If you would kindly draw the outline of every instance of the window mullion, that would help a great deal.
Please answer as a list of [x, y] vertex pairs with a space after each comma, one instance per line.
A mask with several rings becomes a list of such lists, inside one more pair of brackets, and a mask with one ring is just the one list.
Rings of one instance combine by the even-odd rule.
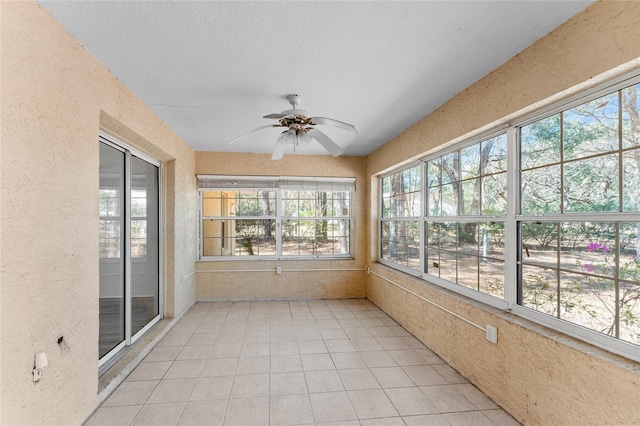
[[130, 345], [132, 336], [131, 329], [132, 322], [131, 289], [132, 273], [131, 250], [131, 221], [132, 217], [131, 212], [131, 190], [132, 186], [131, 171], [131, 152], [125, 151], [125, 183], [124, 187], [125, 197], [125, 217], [123, 224], [125, 231], [125, 271], [124, 275], [125, 283], [125, 297], [124, 301], [125, 305], [125, 337], [126, 345]]
[[518, 263], [518, 252], [519, 248], [516, 216], [519, 211], [520, 200], [519, 179], [519, 144], [518, 129], [514, 127], [510, 127], [507, 131], [507, 212], [504, 230], [505, 234], [504, 247], [505, 270], [504, 285], [504, 293], [505, 299], [510, 306], [517, 303]]
[[420, 190], [420, 209], [419, 236], [419, 269], [422, 276], [426, 271], [425, 259], [426, 243], [426, 231], [427, 201], [427, 163], [422, 161], [420, 172], [421, 181]]
[[275, 214], [276, 222], [276, 257], [279, 261], [282, 257], [282, 214], [283, 210], [281, 189], [275, 190], [276, 196], [276, 210]]

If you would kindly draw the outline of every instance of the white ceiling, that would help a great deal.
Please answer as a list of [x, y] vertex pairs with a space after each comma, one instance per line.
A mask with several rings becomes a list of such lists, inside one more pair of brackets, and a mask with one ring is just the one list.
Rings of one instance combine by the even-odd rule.
[[[374, 2], [352, 1], [333, 2], [147, 1], [44, 1], [40, 4], [196, 151], [271, 152], [280, 129], [267, 128], [227, 146], [228, 140], [270, 122], [261, 116], [291, 108], [285, 97], [293, 92], [302, 96], [300, 107], [313, 115], [333, 118], [354, 124], [361, 133], [355, 136], [339, 128], [322, 126], [322, 130], [344, 148], [346, 155], [366, 155], [586, 7], [592, 1], [476, 1]], [[327, 154], [318, 143], [314, 142], [301, 150], [305, 154]]]

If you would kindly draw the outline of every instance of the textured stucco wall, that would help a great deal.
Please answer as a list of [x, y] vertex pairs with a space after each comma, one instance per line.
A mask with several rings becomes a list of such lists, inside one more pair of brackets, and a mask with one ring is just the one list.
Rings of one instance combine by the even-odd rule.
[[[285, 176], [356, 177], [356, 189], [352, 209], [354, 213], [354, 259], [345, 260], [269, 261], [240, 260], [224, 261], [200, 261], [197, 265], [197, 270], [244, 270], [269, 269], [269, 272], [242, 272], [238, 273], [214, 272], [197, 272], [197, 300], [220, 299], [260, 299], [348, 298], [365, 297], [365, 285], [366, 277], [363, 271], [288, 272], [289, 269], [357, 269], [364, 270], [366, 255], [366, 245], [367, 220], [365, 212], [367, 189], [367, 184], [364, 179], [365, 173], [365, 159], [361, 157], [346, 157], [285, 155], [282, 160], [272, 161], [269, 154], [257, 154], [196, 152], [196, 174]], [[280, 276], [275, 273], [276, 266], [281, 266], [284, 271]]]
[[[195, 153], [59, 25], [35, 1], [4, 2], [0, 3], [1, 31], [1, 175], [0, 200], [1, 204], [0, 351], [1, 370], [0, 383], [0, 424], [15, 425], [38, 424], [79, 424], [96, 408], [98, 387], [98, 176], [99, 156], [98, 133], [101, 128], [165, 163], [163, 226], [165, 244], [163, 248], [166, 313], [170, 316], [187, 308], [195, 301], [195, 284], [193, 278], [181, 285], [176, 277], [193, 270], [196, 256], [196, 216]], [[33, 384], [30, 377], [36, 351], [45, 351], [50, 359], [41, 382]], [[57, 345], [58, 336], [64, 336], [64, 344]]]
[[498, 345], [487, 343], [482, 331], [468, 325], [371, 274], [367, 287], [367, 297], [380, 306], [519, 420], [527, 424], [551, 425], [570, 424], [640, 424], [640, 365], [536, 325], [507, 313], [483, 305], [374, 263], [377, 259], [377, 183], [376, 174], [447, 144], [510, 120], [603, 81], [640, 68], [640, 2], [597, 2], [450, 100], [437, 110], [368, 156], [367, 168], [371, 197], [369, 224], [369, 263], [376, 272], [479, 323], [497, 325], [499, 332]]

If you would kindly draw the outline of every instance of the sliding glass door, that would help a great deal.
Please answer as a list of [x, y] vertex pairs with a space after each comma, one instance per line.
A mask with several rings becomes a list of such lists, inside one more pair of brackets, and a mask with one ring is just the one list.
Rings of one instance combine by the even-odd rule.
[[161, 318], [160, 265], [159, 249], [160, 245], [160, 164], [132, 151], [109, 139], [100, 137], [100, 222], [99, 241], [100, 245], [99, 342], [99, 363], [101, 372], [107, 369], [118, 357], [124, 348], [132, 343]]

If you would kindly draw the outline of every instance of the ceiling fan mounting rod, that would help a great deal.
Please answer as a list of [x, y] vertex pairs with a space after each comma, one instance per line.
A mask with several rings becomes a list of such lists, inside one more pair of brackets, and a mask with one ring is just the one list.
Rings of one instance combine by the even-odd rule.
[[293, 107], [293, 109], [296, 109], [297, 105], [301, 102], [301, 96], [296, 94], [291, 94], [287, 96], [287, 99], [289, 102]]

